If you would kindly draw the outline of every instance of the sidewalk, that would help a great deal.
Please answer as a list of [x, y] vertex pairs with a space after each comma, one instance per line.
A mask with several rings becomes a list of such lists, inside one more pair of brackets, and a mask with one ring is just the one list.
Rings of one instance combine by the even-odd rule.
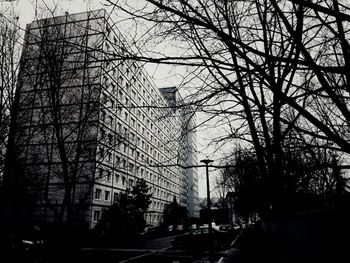
[[239, 235], [232, 243], [230, 247], [220, 259], [217, 263], [226, 263], [230, 262], [239, 263], [263, 262], [276, 263], [285, 263], [287, 262], [280, 258], [265, 246], [262, 238], [259, 234], [257, 230], [251, 229], [244, 229]]

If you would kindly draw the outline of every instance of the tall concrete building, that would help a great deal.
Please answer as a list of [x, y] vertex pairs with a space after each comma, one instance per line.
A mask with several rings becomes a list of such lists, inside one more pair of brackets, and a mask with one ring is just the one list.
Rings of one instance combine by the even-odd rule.
[[188, 106], [177, 109], [177, 105], [185, 105], [176, 87], [168, 87], [166, 88], [160, 88], [160, 92], [166, 100], [168, 105], [173, 107], [168, 113], [163, 116], [171, 116], [178, 121], [178, 132], [180, 137], [176, 138], [179, 144], [179, 152], [177, 157], [178, 163], [181, 167], [185, 167], [187, 168], [178, 170], [181, 174], [179, 184], [179, 202], [181, 206], [187, 207], [190, 217], [199, 217], [199, 197], [198, 182], [197, 155], [196, 145], [197, 141], [195, 130], [196, 126], [196, 121], [192, 109]]
[[12, 144], [7, 172], [7, 177], [23, 181], [22, 187], [29, 191], [35, 205], [34, 218], [38, 221], [66, 220], [71, 217], [90, 228], [94, 227], [101, 217], [103, 210], [110, 206], [119, 192], [128, 190], [142, 177], [151, 189], [152, 202], [145, 216], [147, 223], [156, 224], [161, 222], [165, 206], [176, 198], [180, 203], [188, 208], [190, 216], [198, 217], [198, 182], [195, 129], [195, 119], [190, 110], [173, 108], [182, 101], [176, 88], [158, 89], [142, 66], [137, 61], [117, 59], [119, 54], [130, 49], [103, 9], [79, 14], [72, 14], [35, 21], [27, 25], [18, 89], [16, 95], [17, 109], [14, 113], [10, 138]]

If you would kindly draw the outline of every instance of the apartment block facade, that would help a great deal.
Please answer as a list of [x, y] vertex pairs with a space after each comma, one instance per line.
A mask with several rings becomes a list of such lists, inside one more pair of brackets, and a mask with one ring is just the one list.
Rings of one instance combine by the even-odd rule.
[[79, 222], [93, 228], [100, 219], [104, 210], [113, 203], [117, 194], [131, 188], [141, 177], [147, 182], [152, 194], [151, 204], [145, 216], [146, 222], [152, 224], [161, 223], [164, 207], [175, 199], [188, 208], [190, 216], [198, 217], [198, 180], [195, 129], [195, 119], [190, 109], [179, 109], [175, 106], [183, 101], [176, 88], [158, 89], [140, 63], [131, 59], [118, 59], [120, 53], [130, 49], [103, 9], [77, 14], [71, 14], [34, 21], [27, 26], [18, 86], [16, 97], [17, 109], [14, 115], [15, 121], [10, 135], [13, 146], [13, 163], [8, 176], [21, 174], [35, 199], [36, 206], [35, 215], [37, 220], [51, 221], [56, 219], [79, 218]]

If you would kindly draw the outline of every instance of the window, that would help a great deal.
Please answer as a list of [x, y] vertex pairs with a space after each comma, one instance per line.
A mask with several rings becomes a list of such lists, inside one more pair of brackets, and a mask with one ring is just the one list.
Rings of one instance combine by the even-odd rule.
[[113, 110], [114, 106], [114, 100], [112, 99], [110, 101], [111, 107]]
[[118, 184], [119, 182], [119, 175], [117, 173], [115, 176], [115, 183]]
[[100, 130], [101, 138], [105, 138], [105, 134], [106, 134], [104, 129], [102, 127]]
[[107, 171], [106, 180], [108, 182], [110, 182], [111, 176], [111, 171]]
[[100, 154], [100, 159], [103, 159], [104, 157], [104, 148], [101, 147], [99, 152]]
[[128, 119], [128, 113], [126, 111], [124, 114], [124, 120], [127, 121]]
[[101, 111], [101, 121], [104, 122], [105, 121], [106, 113], [103, 111]]
[[122, 185], [125, 185], [125, 181], [126, 179], [124, 175], [122, 178]]
[[94, 211], [93, 221], [97, 222], [98, 220], [99, 222], [100, 216], [100, 211]]
[[95, 199], [99, 200], [101, 197], [101, 189], [97, 188], [96, 187], [95, 194]]
[[110, 191], [107, 191], [106, 189], [105, 194], [105, 201], [108, 201], [110, 198]]
[[108, 134], [108, 141], [111, 146], [113, 143], [113, 138], [112, 134]]
[[101, 168], [99, 168], [99, 178], [103, 178], [103, 169]]
[[123, 150], [125, 154], [127, 151], [127, 145], [123, 143]]
[[107, 102], [107, 98], [106, 94], [102, 93], [101, 97], [101, 101], [102, 103], [106, 103]]
[[112, 161], [112, 154], [109, 150], [107, 153], [109, 163], [110, 162]]
[[114, 193], [114, 202], [117, 202], [118, 198], [118, 193]]

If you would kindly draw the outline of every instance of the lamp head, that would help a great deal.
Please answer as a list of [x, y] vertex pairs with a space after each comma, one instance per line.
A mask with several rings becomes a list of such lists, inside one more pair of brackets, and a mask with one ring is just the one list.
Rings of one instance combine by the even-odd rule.
[[204, 160], [199, 161], [205, 163], [207, 165], [212, 162], [213, 162], [213, 160], [207, 159], [202, 159]]

